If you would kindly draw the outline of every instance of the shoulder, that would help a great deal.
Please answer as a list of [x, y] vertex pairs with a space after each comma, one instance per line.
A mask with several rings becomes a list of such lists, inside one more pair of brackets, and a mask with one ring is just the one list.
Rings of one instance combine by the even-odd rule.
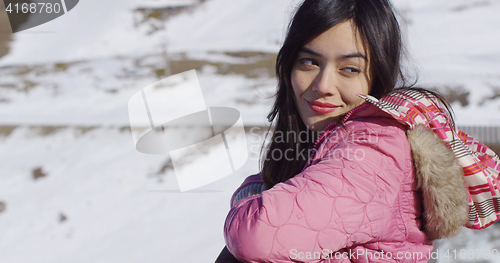
[[344, 127], [338, 127], [330, 132], [318, 148], [318, 152], [312, 163], [313, 164], [325, 159], [354, 158], [354, 160], [373, 163], [380, 167], [388, 168], [396, 166], [405, 171], [412, 169], [412, 161], [410, 145], [406, 134], [407, 126], [400, 123], [374, 106], [369, 104], [359, 112], [354, 114], [344, 123]]
[[345, 120], [343, 127], [337, 127], [328, 134], [323, 142], [325, 150], [336, 146], [340, 143], [367, 145], [377, 145], [382, 142], [401, 145], [402, 144], [409, 145], [406, 134], [407, 126], [402, 124], [392, 117], [375, 106], [369, 103], [365, 103], [365, 106], [352, 113], [347, 120]]

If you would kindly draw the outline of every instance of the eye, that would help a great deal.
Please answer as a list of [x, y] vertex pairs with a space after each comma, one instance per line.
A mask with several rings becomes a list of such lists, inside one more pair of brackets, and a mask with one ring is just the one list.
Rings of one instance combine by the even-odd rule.
[[358, 69], [353, 67], [345, 67], [347, 68], [342, 68], [341, 70], [347, 73], [353, 74], [358, 73], [359, 73], [362, 71]]
[[317, 66], [320, 64], [317, 61], [311, 58], [302, 58], [297, 61], [302, 65], [307, 66]]

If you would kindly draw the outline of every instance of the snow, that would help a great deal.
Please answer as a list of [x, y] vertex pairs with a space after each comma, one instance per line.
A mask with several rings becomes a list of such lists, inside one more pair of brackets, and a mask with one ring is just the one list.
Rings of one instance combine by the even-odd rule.
[[[121, 1], [117, 6], [116, 1], [108, 0], [101, 1], [82, 1], [71, 11], [57, 19], [29, 30], [23, 31], [15, 35], [15, 44], [12, 51], [0, 61], [0, 66], [21, 63], [25, 64], [41, 62], [85, 60], [119, 55], [142, 54], [161, 49], [163, 44], [168, 44], [169, 50], [174, 52], [189, 51], [211, 51], [254, 50], [274, 52], [278, 50], [288, 17], [289, 0], [260, 1], [250, 0], [235, 1], [227, 0], [215, 0], [207, 1], [196, 7], [192, 13], [188, 12], [171, 18], [168, 22], [167, 31], [147, 36], [145, 26], [135, 26], [133, 12], [136, 8], [145, 7], [152, 3], [161, 6], [153, 1], [143, 1], [131, 0]], [[161, 1], [167, 6], [173, 6], [167, 1]], [[35, 40], [38, 44], [32, 45]]]
[[[154, 71], [162, 68], [166, 62], [162, 55], [166, 48], [173, 61], [204, 61], [205, 65], [196, 71], [207, 107], [231, 107], [240, 111], [246, 127], [268, 125], [265, 118], [271, 106], [276, 81], [265, 72], [256, 71], [256, 78], [240, 73], [219, 73], [218, 64], [229, 67], [266, 60], [257, 53], [277, 53], [283, 39], [287, 24], [299, 0], [209, 0], [199, 4], [190, 0], [129, 0], [119, 1], [104, 0], [99, 1], [80, 1], [76, 7], [61, 17], [37, 27], [14, 34], [9, 54], [0, 59], [0, 202], [5, 202], [6, 210], [0, 213], [0, 262], [212, 262], [224, 246], [222, 230], [225, 217], [229, 209], [229, 197], [245, 177], [259, 171], [258, 156], [265, 129], [261, 127], [257, 133], [247, 131], [249, 159], [241, 169], [219, 181], [191, 191], [181, 193], [173, 170], [169, 165], [169, 155], [146, 155], [136, 151], [129, 127], [127, 104], [133, 94], [162, 78]], [[468, 1], [396, 0], [395, 4], [405, 17], [408, 49], [411, 55], [410, 68], [418, 68], [419, 84], [429, 87], [461, 87], [470, 93], [468, 106], [452, 103], [458, 125], [500, 125], [500, 103], [498, 99], [480, 103], [500, 88], [500, 7], [497, 1]], [[464, 230], [457, 238], [438, 242], [440, 249], [499, 248], [497, 226], [482, 231]], [[158, 23], [166, 28], [150, 34], [148, 24], [135, 25], [140, 14], [133, 11], [138, 8], [156, 8], [185, 6], [195, 4], [190, 10]], [[47, 175], [33, 180], [33, 170], [40, 168]], [[228, 52], [253, 52], [251, 57], [232, 55]], [[9, 135], [3, 130], [6, 126], [16, 127]]]
[[[0, 157], [4, 161], [0, 171], [2, 183], [0, 187], [1, 199], [7, 201], [7, 210], [0, 215], [0, 248], [1, 252], [0, 262], [204, 262], [215, 258], [224, 245], [222, 230], [224, 219], [229, 209], [229, 199], [233, 191], [247, 174], [256, 173], [255, 162], [251, 160], [241, 169], [232, 175], [210, 185], [185, 193], [180, 192], [172, 169], [161, 175], [156, 175], [162, 165], [168, 158], [164, 155], [145, 155], [135, 151], [130, 133], [113, 128], [96, 128], [83, 134], [74, 127], [66, 127], [43, 137], [34, 127], [19, 127], [0, 143]], [[48, 175], [34, 180], [30, 174], [35, 167], [40, 167]], [[67, 217], [67, 221], [59, 222], [60, 212]], [[164, 182], [158, 183], [160, 177]]]

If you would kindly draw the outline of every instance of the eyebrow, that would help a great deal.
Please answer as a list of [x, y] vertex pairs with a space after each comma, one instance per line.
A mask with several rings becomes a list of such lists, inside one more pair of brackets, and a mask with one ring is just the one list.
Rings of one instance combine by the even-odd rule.
[[[359, 58], [361, 58], [367, 61], [368, 61], [367, 57], [363, 54], [359, 52], [355, 52], [355, 53], [346, 54], [339, 57], [339, 59]], [[300, 52], [307, 53], [315, 56], [322, 57], [323, 57], [323, 55], [306, 47], [302, 47], [299, 51]]]

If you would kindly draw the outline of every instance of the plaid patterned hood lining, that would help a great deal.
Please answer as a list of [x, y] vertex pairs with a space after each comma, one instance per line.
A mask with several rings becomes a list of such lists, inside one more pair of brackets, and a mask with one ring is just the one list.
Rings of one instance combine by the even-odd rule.
[[357, 95], [374, 105], [390, 115], [401, 123], [408, 125], [410, 129], [414, 129], [416, 125], [421, 125], [431, 130], [453, 151], [458, 162], [463, 169], [465, 182], [469, 196], [469, 220], [465, 226], [472, 229], [483, 229], [494, 223], [500, 219], [500, 185], [499, 181], [500, 167], [499, 157], [489, 148], [477, 140], [451, 125], [449, 114], [446, 108], [435, 96], [422, 90], [404, 89], [390, 94], [379, 100], [369, 95]]

